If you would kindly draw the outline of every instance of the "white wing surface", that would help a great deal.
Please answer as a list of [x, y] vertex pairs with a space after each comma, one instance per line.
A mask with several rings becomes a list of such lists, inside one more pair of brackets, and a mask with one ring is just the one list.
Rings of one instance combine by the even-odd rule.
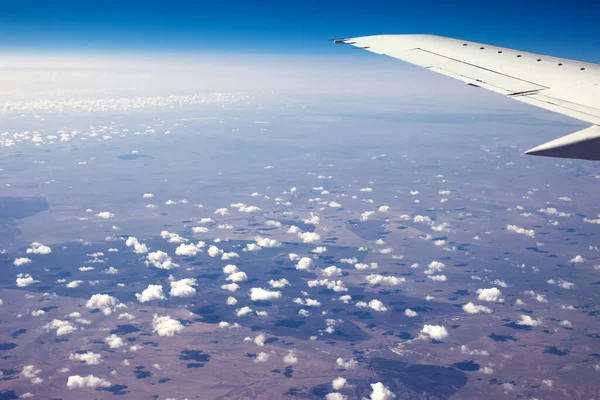
[[470, 85], [487, 89], [523, 102], [562, 114], [593, 124], [588, 128], [549, 142], [529, 150], [526, 154], [555, 157], [600, 160], [600, 65], [548, 56], [472, 42], [431, 35], [377, 35], [335, 40], [335, 43], [347, 44], [379, 54], [393, 57], [462, 81]]

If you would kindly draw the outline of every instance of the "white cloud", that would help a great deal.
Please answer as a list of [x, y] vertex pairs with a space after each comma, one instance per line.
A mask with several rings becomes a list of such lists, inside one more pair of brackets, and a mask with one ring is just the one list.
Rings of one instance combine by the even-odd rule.
[[29, 254], [39, 254], [43, 255], [50, 254], [52, 251], [50, 247], [42, 244], [38, 242], [32, 242], [30, 246], [26, 251]]
[[428, 269], [423, 272], [428, 275], [432, 275], [437, 273], [441, 271], [445, 268], [445, 264], [441, 262], [437, 261], [433, 261], [428, 265]]
[[337, 377], [339, 378], [335, 378], [332, 382], [332, 386], [334, 390], [338, 390], [338, 391], [344, 388], [347, 383], [347, 381], [346, 379], [342, 377]]
[[342, 358], [337, 358], [336, 361], [336, 367], [340, 369], [351, 369], [355, 367], [359, 363], [355, 360], [351, 359], [345, 360]]
[[526, 326], [535, 327], [541, 325], [542, 323], [541, 319], [536, 319], [538, 320], [533, 319], [531, 316], [527, 315], [520, 315], [520, 320], [515, 323], [517, 324]]
[[500, 290], [494, 287], [493, 288], [479, 289], [477, 290], [478, 298], [479, 300], [491, 302], [503, 302], [502, 294]]
[[262, 363], [267, 361], [269, 357], [269, 355], [268, 354], [264, 352], [260, 352], [256, 357], [254, 360], [255, 363]]
[[431, 218], [427, 216], [417, 215], [413, 218], [413, 222], [416, 223], [423, 223], [427, 224], [432, 223], [432, 222]]
[[482, 305], [475, 305], [474, 303], [470, 302], [462, 306], [464, 311], [470, 314], [489, 313], [493, 312], [492, 311], [491, 309]]
[[77, 330], [75, 326], [68, 321], [59, 320], [54, 318], [50, 323], [46, 324], [43, 328], [49, 331], [54, 330], [57, 336], [61, 336], [69, 334]]
[[237, 266], [232, 264], [229, 264], [222, 268], [224, 274], [231, 274], [239, 271], [238, 267]]
[[196, 295], [196, 290], [193, 286], [197, 286], [196, 279], [192, 278], [187, 278], [176, 281], [177, 280], [170, 280], [170, 295], [174, 297], [180, 297], [185, 298], [192, 297]]
[[133, 247], [136, 254], [144, 254], [148, 252], [148, 249], [146, 245], [139, 242], [137, 238], [131, 236], [127, 238], [126, 242], [126, 246], [129, 247]]
[[376, 299], [373, 299], [367, 303], [362, 301], [356, 303], [356, 306], [360, 308], [365, 308], [367, 307], [373, 309], [374, 311], [383, 312], [387, 311], [388, 309], [382, 302]]
[[82, 280], [75, 280], [66, 284], [66, 288], [76, 288], [80, 286], [83, 282]]
[[248, 278], [245, 272], [241, 271], [237, 271], [239, 272], [232, 273], [228, 276], [227, 277], [226, 279], [231, 281], [234, 282], [239, 282], [246, 281]]
[[303, 233], [299, 233], [298, 235], [301, 240], [305, 243], [309, 243], [310, 244], [320, 240], [321, 239], [320, 235], [314, 232], [305, 232]]
[[447, 277], [444, 275], [429, 275], [427, 278], [434, 281], [443, 282], [447, 281]]
[[182, 243], [176, 248], [175, 253], [176, 255], [192, 257], [197, 255], [201, 248], [204, 244], [204, 242], [200, 242], [198, 243], [202, 245], [192, 244], [194, 243], [186, 244]]
[[281, 244], [276, 240], [268, 238], [263, 238], [259, 236], [259, 237], [254, 238], [258, 246], [265, 248], [272, 248], [280, 246]]
[[161, 238], [168, 240], [169, 243], [181, 243], [189, 241], [176, 233], [173, 233], [165, 230], [160, 233]]
[[238, 284], [231, 282], [233, 283], [221, 285], [221, 288], [228, 291], [233, 292], [237, 291], [240, 287]]
[[227, 208], [219, 208], [215, 210], [214, 214], [222, 215], [223, 216], [228, 214], [229, 212]]
[[125, 344], [122, 338], [121, 338], [115, 334], [111, 334], [111, 335], [107, 337], [104, 339], [111, 349], [122, 348]]
[[378, 274], [370, 274], [364, 278], [372, 285], [389, 285], [393, 286], [402, 284], [406, 282], [406, 280], [403, 276], [399, 278], [394, 276], [385, 276]]
[[31, 259], [24, 257], [19, 257], [21, 258], [16, 258], [13, 263], [16, 266], [22, 266], [31, 263]]
[[185, 328], [179, 321], [174, 319], [167, 315], [163, 316], [159, 316], [155, 313], [152, 324], [153, 326], [153, 331], [160, 336], [173, 336], [181, 332]]
[[320, 286], [325, 287], [336, 292], [342, 292], [348, 290], [344, 284], [341, 280], [336, 280], [323, 279], [319, 280], [312, 280], [307, 282], [308, 287], [315, 287]]
[[23, 274], [21, 273], [17, 275], [16, 281], [16, 285], [19, 287], [26, 287], [32, 284], [39, 282], [40, 281], [35, 280], [28, 274]]
[[110, 315], [115, 308], [119, 305], [119, 301], [114, 297], [107, 294], [93, 294], [90, 298], [86, 303], [86, 308], [91, 309], [100, 309], [104, 315]]
[[376, 269], [378, 268], [378, 264], [374, 262], [372, 262], [368, 264], [364, 263], [358, 263], [354, 264], [355, 269], [360, 270], [372, 269]]
[[397, 397], [385, 386], [380, 382], [378, 382], [374, 384], [371, 384], [372, 392], [370, 395], [370, 400], [391, 400]]
[[440, 341], [444, 339], [448, 336], [448, 333], [445, 327], [438, 325], [424, 325], [424, 326], [421, 331], [421, 334], [430, 338], [436, 340]]
[[306, 270], [312, 266], [313, 264], [313, 262], [311, 258], [307, 257], [302, 257], [298, 262], [296, 265], [296, 269], [299, 270]]
[[108, 380], [94, 376], [91, 374], [86, 376], [73, 375], [68, 377], [67, 385], [68, 389], [86, 388], [91, 388], [95, 389], [99, 387], [109, 387], [112, 385]]
[[[21, 375], [25, 378], [30, 380], [32, 384], [36, 385], [41, 383], [45, 381], [37, 375], [42, 371], [40, 369], [36, 369], [34, 365], [25, 365], [22, 370]], [[21, 398], [23, 397], [22, 395]]]
[[515, 225], [507, 225], [506, 228], [509, 232], [511, 232], [527, 236], [533, 238], [535, 237], [535, 231], [533, 230], [529, 230], [522, 228], [519, 227]]
[[144, 193], [143, 196], [143, 198], [153, 198], [154, 196], [154, 194], [150, 193]]
[[294, 225], [291, 225], [287, 231], [288, 234], [297, 234], [301, 233], [301, 232], [300, 228]]
[[271, 280], [269, 281], [269, 285], [273, 288], [279, 289], [291, 285], [289, 281], [286, 279], [284, 278], [282, 278], [278, 280]]
[[251, 288], [250, 291], [250, 297], [252, 301], [268, 301], [282, 297], [281, 296], [281, 292], [279, 291], [270, 291], [266, 289], [260, 288]]
[[253, 313], [253, 311], [250, 307], [246, 306], [236, 310], [236, 314], [238, 317], [245, 316], [245, 315]]
[[404, 315], [408, 317], [414, 317], [418, 316], [418, 313], [415, 311], [410, 309], [406, 309], [404, 312]]
[[581, 255], [577, 255], [571, 259], [570, 262], [573, 263], [581, 263], [585, 261], [585, 260]]
[[222, 255], [223, 254], [223, 250], [222, 250], [217, 247], [213, 245], [211, 245], [208, 250], [207, 252], [210, 257], [218, 257]]
[[283, 361], [286, 365], [291, 365], [296, 364], [298, 363], [298, 359], [295, 351], [293, 350], [289, 350], [287, 354], [284, 356]]
[[228, 261], [234, 258], [239, 258], [239, 254], [235, 252], [224, 252], [221, 257], [221, 260]]
[[331, 201], [328, 205], [330, 206], [328, 207], [335, 208], [341, 208], [342, 206], [341, 204], [335, 201]]
[[330, 266], [325, 268], [320, 272], [323, 274], [323, 275], [331, 277], [336, 276], [341, 276], [342, 274], [342, 270], [339, 268], [334, 266]]
[[148, 253], [147, 258], [146, 265], [150, 264], [159, 269], [169, 270], [175, 268], [179, 267], [179, 265], [174, 263], [169, 255], [165, 252], [158, 250], [159, 251]]
[[164, 294], [162, 285], [156, 285], [150, 284], [147, 288], [143, 290], [141, 294], [137, 293], [135, 295], [138, 301], [142, 303], [157, 300], [165, 300], [166, 298]]
[[226, 304], [229, 305], [236, 305], [238, 301], [237, 299], [231, 296], [229, 296], [226, 301]]
[[106, 211], [102, 212], [99, 213], [95, 215], [102, 219], [110, 219], [114, 217], [115, 215], [116, 214]]
[[69, 357], [69, 360], [75, 360], [84, 362], [85, 364], [92, 365], [96, 365], [102, 362], [102, 358], [100, 354], [98, 353], [93, 353], [92, 351], [88, 351], [85, 353], [71, 353]]

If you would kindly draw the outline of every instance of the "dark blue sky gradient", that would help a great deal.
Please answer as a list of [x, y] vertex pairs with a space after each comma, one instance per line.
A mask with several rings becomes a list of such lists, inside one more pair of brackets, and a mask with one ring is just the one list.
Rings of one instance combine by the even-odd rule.
[[600, 2], [593, 0], [582, 1], [534, 0], [483, 1], [463, 0], [398, 1], [308, 0], [250, 1], [228, 0], [218, 1], [162, 0], [158, 1], [76, 0], [5, 1], [0, 8], [0, 48], [15, 50], [80, 51], [191, 52], [304, 54], [308, 53], [323, 54], [341, 52], [326, 39], [385, 33], [431, 33], [600, 63]]

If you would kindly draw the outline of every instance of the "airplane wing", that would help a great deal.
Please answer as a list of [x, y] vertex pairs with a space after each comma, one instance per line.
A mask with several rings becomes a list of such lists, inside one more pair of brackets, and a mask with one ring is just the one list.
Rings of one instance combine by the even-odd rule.
[[546, 143], [527, 151], [526, 154], [554, 157], [600, 160], [600, 65], [572, 60], [553, 57], [466, 41], [431, 35], [376, 35], [344, 39], [336, 39], [334, 43], [347, 44], [379, 54], [393, 57], [462, 81], [469, 85], [484, 88], [517, 100], [581, 120], [594, 125], [585, 129]]

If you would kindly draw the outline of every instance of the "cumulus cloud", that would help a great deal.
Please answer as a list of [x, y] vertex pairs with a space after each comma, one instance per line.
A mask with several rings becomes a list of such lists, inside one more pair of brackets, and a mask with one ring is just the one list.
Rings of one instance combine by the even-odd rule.
[[347, 383], [347, 381], [346, 379], [342, 377], [337, 377], [339, 378], [335, 378], [332, 382], [332, 386], [334, 390], [338, 390], [338, 391], [344, 388]]
[[479, 300], [491, 302], [503, 302], [502, 294], [500, 290], [494, 287], [493, 288], [479, 289], [477, 290], [478, 298]]
[[314, 232], [305, 232], [303, 233], [299, 233], [298, 236], [304, 243], [310, 243], [308, 244], [314, 243], [320, 240], [321, 239], [320, 235]]
[[16, 285], [19, 287], [26, 287], [32, 284], [39, 282], [32, 277], [28, 274], [23, 274], [21, 273], [17, 275], [16, 281]]
[[477, 305], [471, 302], [470, 302], [462, 306], [464, 311], [470, 314], [489, 313], [493, 312], [492, 311], [491, 309], [482, 305]]
[[444, 275], [429, 275], [427, 278], [431, 280], [439, 282], [443, 282], [447, 281], [447, 277]]
[[111, 384], [108, 380], [94, 376], [91, 374], [86, 376], [73, 375], [68, 377], [67, 386], [68, 389], [87, 388], [85, 387], [95, 389], [101, 387], [107, 388], [111, 386]]
[[581, 255], [577, 255], [571, 259], [570, 262], [573, 263], [581, 263], [585, 261], [585, 260]]
[[519, 227], [515, 225], [507, 225], [506, 228], [509, 232], [511, 232], [527, 236], [528, 237], [534, 238], [535, 236], [535, 231], [533, 230], [529, 230]]
[[132, 236], [131, 236], [127, 238], [126, 242], [126, 246], [129, 247], [133, 247], [134, 252], [137, 254], [144, 254], [148, 252], [148, 248], [145, 244], [141, 244], [138, 239]]
[[37, 375], [42, 371], [40, 369], [36, 369], [34, 365], [25, 365], [22, 370], [21, 375], [25, 378], [30, 380], [32, 384], [36, 385], [42, 383], [44, 380]]
[[418, 316], [418, 313], [415, 311], [410, 309], [406, 309], [404, 312], [404, 315], [408, 317], [414, 317]]
[[391, 400], [397, 397], [385, 386], [380, 382], [378, 382], [374, 384], [371, 384], [372, 392], [370, 395], [370, 400]]
[[43, 255], [50, 254], [52, 251], [50, 247], [42, 244], [38, 242], [32, 242], [30, 246], [26, 251], [29, 254], [38, 254]]
[[299, 270], [306, 270], [312, 266], [313, 265], [313, 261], [311, 258], [307, 257], [302, 257], [298, 262], [296, 265], [296, 269]]
[[445, 327], [438, 325], [424, 325], [424, 326], [421, 331], [421, 334], [432, 339], [440, 341], [444, 339], [448, 336], [448, 333]]
[[253, 313], [253, 311], [250, 307], [246, 306], [236, 310], [236, 314], [238, 317], [245, 316], [245, 315]]
[[231, 281], [234, 282], [239, 282], [246, 281], [248, 278], [246, 273], [242, 271], [237, 271], [228, 275], [226, 279]]
[[54, 319], [43, 327], [45, 330], [50, 331], [54, 330], [57, 336], [63, 336], [74, 332], [78, 329], [68, 321]]
[[111, 334], [111, 335], [107, 337], [104, 339], [111, 349], [122, 348], [125, 344], [122, 338], [121, 338], [115, 334]]
[[298, 363], [298, 359], [295, 351], [293, 350], [289, 350], [287, 354], [284, 356], [283, 360], [285, 364], [290, 365], [296, 364]]
[[143, 290], [141, 294], [137, 292], [135, 295], [138, 301], [142, 303], [157, 300], [165, 300], [166, 298], [164, 294], [162, 285], [156, 285], [150, 284], [147, 288]]
[[366, 307], [373, 309], [374, 311], [383, 312], [388, 310], [388, 308], [380, 301], [376, 299], [373, 299], [367, 303], [362, 301], [356, 303], [356, 306], [360, 308], [368, 308]]
[[196, 279], [192, 278], [187, 278], [179, 280], [170, 280], [170, 295], [174, 297], [180, 297], [185, 298], [192, 297], [196, 295], [196, 290], [193, 286], [197, 286]]
[[84, 362], [85, 364], [92, 365], [96, 365], [102, 362], [102, 358], [100, 354], [98, 353], [93, 353], [92, 351], [88, 351], [85, 353], [71, 353], [69, 357], [69, 360], [74, 360]]
[[155, 314], [153, 318], [152, 327], [153, 325], [153, 332], [161, 336], [167, 336], [169, 337], [179, 333], [185, 328], [179, 321], [174, 319], [167, 315], [161, 316]]
[[541, 319], [537, 319], [537, 320], [528, 315], [520, 315], [520, 320], [516, 322], [516, 324], [521, 325], [533, 327], [536, 327], [542, 324], [542, 323]]
[[320, 272], [323, 274], [323, 275], [331, 277], [336, 276], [341, 276], [342, 274], [342, 270], [339, 268], [334, 266], [330, 266], [325, 268]]
[[169, 255], [165, 252], [158, 250], [159, 251], [148, 253], [146, 264], [154, 266], [156, 268], [161, 269], [168, 270], [179, 267], [179, 265], [174, 263]]
[[115, 215], [116, 214], [106, 211], [102, 212], [99, 213], [95, 215], [102, 219], [110, 219], [114, 217]]
[[237, 283], [231, 282], [233, 283], [221, 285], [221, 288], [228, 291], [233, 292], [237, 291], [240, 287]]
[[93, 294], [90, 298], [86, 303], [86, 308], [91, 309], [100, 309], [104, 315], [110, 315], [113, 311], [119, 304], [119, 301], [114, 297], [107, 294]]
[[21, 258], [16, 258], [13, 263], [16, 266], [22, 266], [31, 263], [31, 259], [24, 257], [19, 257]]
[[270, 355], [264, 352], [260, 352], [256, 357], [254, 360], [255, 363], [262, 363], [267, 361]]
[[278, 280], [271, 280], [269, 281], [269, 285], [273, 288], [279, 289], [291, 285], [289, 281], [286, 279], [284, 278], [282, 278]]
[[196, 244], [191, 243], [189, 244], [185, 244], [183, 243], [179, 245], [176, 249], [175, 254], [178, 255], [192, 257], [197, 255], [205, 245], [205, 243], [201, 241]]
[[342, 292], [348, 290], [344, 284], [341, 280], [331, 280], [327, 279], [315, 280], [311, 280], [306, 283], [310, 287], [319, 287], [317, 286], [325, 287], [330, 290], [337, 292]]
[[222, 250], [217, 247], [213, 245], [211, 245], [208, 250], [207, 252], [210, 257], [218, 257], [222, 255], [223, 254], [223, 250]]
[[268, 301], [280, 298], [282, 293], [279, 291], [272, 291], [262, 288], [250, 288], [250, 297], [252, 301]]
[[254, 238], [257, 245], [263, 248], [272, 248], [280, 246], [281, 244], [276, 240], [268, 238], [258, 237]]
[[351, 369], [355, 367], [359, 363], [355, 360], [351, 359], [345, 360], [342, 358], [337, 358], [336, 361], [336, 367], [339, 369]]

